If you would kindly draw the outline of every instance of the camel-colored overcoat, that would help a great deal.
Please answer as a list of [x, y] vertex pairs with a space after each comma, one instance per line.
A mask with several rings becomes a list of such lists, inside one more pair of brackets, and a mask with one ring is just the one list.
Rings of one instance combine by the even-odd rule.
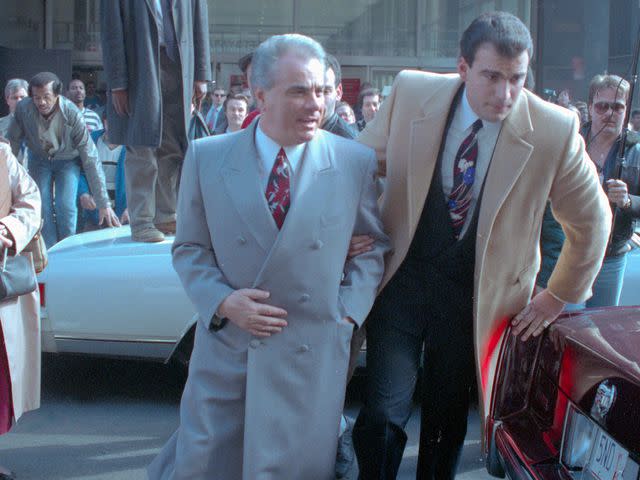
[[[551, 294], [568, 303], [581, 303], [591, 296], [591, 288], [603, 258], [611, 224], [611, 212], [594, 167], [585, 150], [584, 142], [578, 133], [578, 118], [572, 112], [544, 101], [527, 90], [523, 90], [503, 123], [487, 174], [479, 215], [474, 276], [474, 334], [480, 409], [485, 419], [488, 414], [500, 342], [507, 320], [523, 309], [531, 298], [540, 264], [539, 238], [546, 201], [551, 200], [554, 215], [564, 229], [566, 240], [556, 267], [548, 283]], [[446, 75], [404, 70], [397, 77], [391, 92], [374, 119], [361, 134], [357, 140], [375, 149], [382, 175], [386, 168], [386, 184], [381, 210], [386, 233], [391, 237], [392, 253], [386, 257], [382, 289], [404, 260], [417, 227], [432, 178], [452, 101], [463, 83], [457, 74]]]

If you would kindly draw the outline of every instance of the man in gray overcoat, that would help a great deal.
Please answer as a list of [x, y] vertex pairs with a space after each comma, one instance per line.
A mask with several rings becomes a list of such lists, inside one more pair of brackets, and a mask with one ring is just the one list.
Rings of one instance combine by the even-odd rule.
[[[199, 314], [189, 373], [180, 408], [180, 427], [148, 469], [150, 479], [231, 480], [333, 479], [339, 426], [345, 391], [351, 336], [370, 311], [383, 271], [383, 256], [389, 247], [378, 213], [375, 179], [375, 156], [373, 150], [319, 129], [324, 107], [325, 52], [317, 42], [301, 35], [274, 36], [261, 44], [254, 55], [251, 84], [262, 114], [247, 129], [231, 134], [204, 138], [191, 143], [185, 162], [179, 196], [177, 232], [173, 248], [173, 264]], [[369, 233], [375, 240], [372, 250], [347, 260], [351, 235]]]
[[102, 45], [104, 66], [107, 78], [107, 115], [111, 141], [128, 147], [125, 169], [127, 197], [133, 241], [161, 242], [166, 234], [175, 234], [176, 197], [181, 167], [187, 146], [187, 130], [190, 118], [192, 95], [199, 97], [204, 94], [206, 82], [211, 78], [207, 0], [101, 0]]

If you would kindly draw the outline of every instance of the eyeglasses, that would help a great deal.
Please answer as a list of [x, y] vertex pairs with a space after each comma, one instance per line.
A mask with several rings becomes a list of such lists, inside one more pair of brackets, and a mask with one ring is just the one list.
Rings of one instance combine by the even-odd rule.
[[626, 109], [626, 105], [622, 103], [614, 102], [609, 102], [601, 101], [593, 104], [594, 109], [597, 114], [601, 115], [607, 113], [611, 110], [616, 113], [622, 113]]

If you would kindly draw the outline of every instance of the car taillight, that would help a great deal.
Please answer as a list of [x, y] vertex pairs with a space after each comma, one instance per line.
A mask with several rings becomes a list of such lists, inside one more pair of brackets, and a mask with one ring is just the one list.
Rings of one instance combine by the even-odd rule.
[[593, 439], [595, 431], [595, 424], [586, 416], [580, 412], [571, 404], [567, 411], [564, 431], [564, 435], [561, 458], [562, 463], [571, 471], [580, 471], [584, 469], [589, 457], [593, 443]]
[[45, 284], [43, 283], [38, 283], [40, 298], [40, 305], [41, 307], [45, 307]]

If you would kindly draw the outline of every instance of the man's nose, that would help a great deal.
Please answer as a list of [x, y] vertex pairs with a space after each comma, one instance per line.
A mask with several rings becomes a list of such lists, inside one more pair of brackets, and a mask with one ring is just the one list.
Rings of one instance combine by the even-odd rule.
[[501, 81], [503, 82], [498, 82], [496, 89], [497, 90], [496, 95], [498, 98], [504, 102], [508, 101], [510, 99], [511, 95], [510, 85], [508, 81]]
[[317, 95], [316, 93], [312, 93], [309, 97], [308, 106], [311, 109], [316, 110], [320, 109], [324, 107], [324, 96], [323, 94]]

